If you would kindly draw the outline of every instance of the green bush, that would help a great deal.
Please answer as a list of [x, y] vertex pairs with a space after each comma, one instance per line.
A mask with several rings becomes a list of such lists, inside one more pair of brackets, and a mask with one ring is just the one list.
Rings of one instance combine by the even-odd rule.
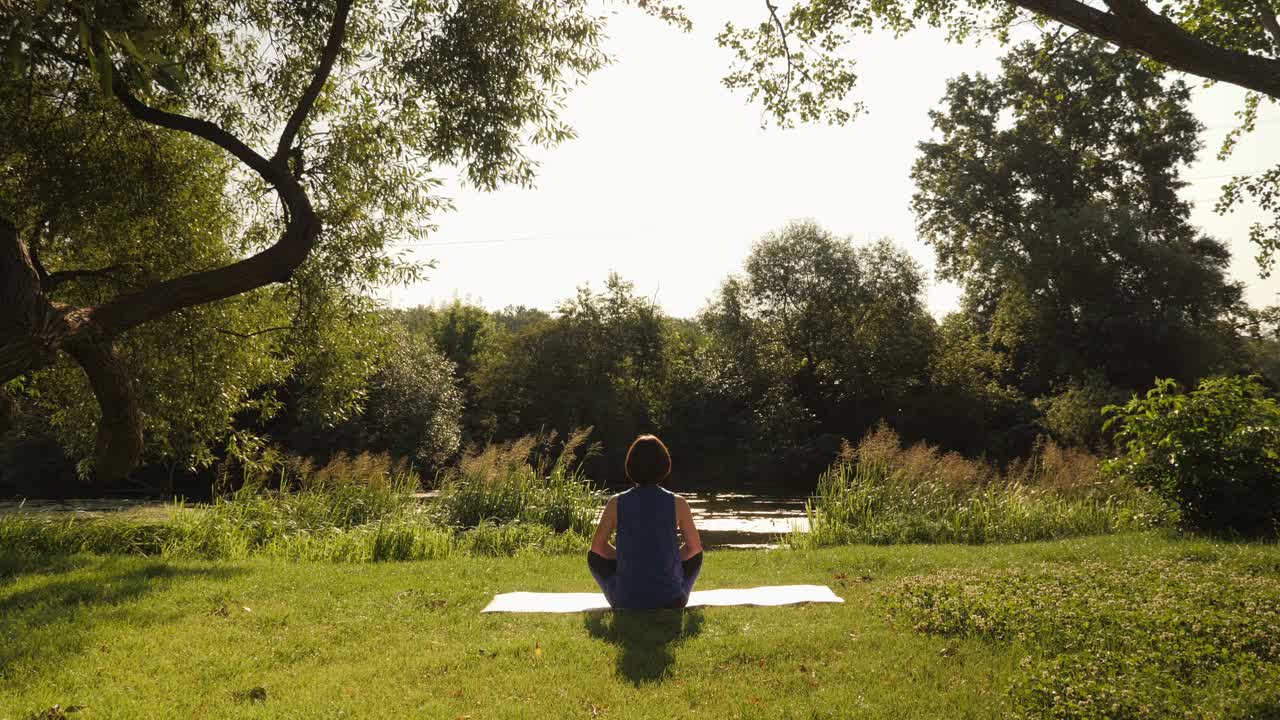
[[1159, 380], [1143, 399], [1135, 397], [1123, 406], [1107, 406], [1108, 426], [1117, 426], [1116, 438], [1124, 454], [1104, 464], [1104, 472], [1111, 477], [1124, 477], [1141, 486], [1151, 488], [1178, 508], [1180, 523], [1188, 529], [1253, 537], [1275, 537], [1280, 528], [1280, 405], [1267, 395], [1256, 377], [1224, 377], [1204, 380], [1191, 394], [1178, 393], [1172, 380]]
[[1086, 447], [1098, 450], [1104, 446], [1105, 435], [1103, 431], [1104, 419], [1101, 409], [1113, 403], [1123, 401], [1127, 394], [1109, 385], [1103, 377], [1095, 374], [1087, 376], [1081, 380], [1072, 380], [1056, 394], [1037, 400], [1036, 404], [1042, 412], [1040, 423], [1055, 441], [1069, 446]]
[[409, 458], [420, 473], [429, 476], [445, 466], [457, 453], [461, 444], [461, 422], [463, 411], [463, 396], [455, 381], [453, 364], [429, 343], [418, 339], [408, 339], [389, 354], [385, 365], [371, 377], [365, 413], [357, 422], [362, 428], [366, 447], [384, 450], [397, 457]]

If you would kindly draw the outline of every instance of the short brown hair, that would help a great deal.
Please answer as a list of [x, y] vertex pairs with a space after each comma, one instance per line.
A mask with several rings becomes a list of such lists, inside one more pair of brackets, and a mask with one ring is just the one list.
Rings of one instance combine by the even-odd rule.
[[659, 484], [670, 476], [672, 464], [670, 454], [667, 448], [659, 438], [650, 433], [636, 438], [627, 451], [624, 470], [627, 478], [634, 483], [641, 486]]

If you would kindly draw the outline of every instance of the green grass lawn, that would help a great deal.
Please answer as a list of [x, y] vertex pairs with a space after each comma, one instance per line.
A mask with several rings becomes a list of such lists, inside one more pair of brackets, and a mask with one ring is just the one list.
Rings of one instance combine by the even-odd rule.
[[[1071, 665], [1059, 672], [1093, 673], [1125, 693], [1126, 683], [1139, 685], [1137, 704], [1072, 712], [1051, 693], [1088, 692], [1089, 684], [1044, 689], [1042, 681], [1058, 659], [1106, 647], [1141, 658], [1147, 631], [1177, 664], [1178, 707], [1197, 716], [1280, 718], [1276, 648], [1266, 640], [1280, 604], [1280, 547], [1173, 539], [1152, 533], [1018, 545], [869, 547], [708, 553], [699, 588], [796, 583], [830, 584], [846, 604], [581, 615], [480, 615], [491, 595], [509, 590], [586, 591], [594, 586], [580, 557], [453, 558], [427, 562], [367, 564], [178, 561], [94, 556], [0, 562], [0, 720], [59, 716], [50, 708], [79, 706], [71, 718], [485, 718], [498, 717], [915, 718], [998, 717], [1013, 714], [1068, 717], [1142, 717], [1144, 699], [1165, 675]], [[1168, 579], [1171, 573], [1190, 582], [1185, 593]], [[1199, 613], [1214, 620], [1192, 627]]]

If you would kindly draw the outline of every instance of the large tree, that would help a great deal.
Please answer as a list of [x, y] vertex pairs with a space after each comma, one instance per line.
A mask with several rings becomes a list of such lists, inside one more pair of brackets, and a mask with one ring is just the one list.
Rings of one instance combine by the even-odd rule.
[[[52, 108], [73, 115], [78, 109], [70, 99], [94, 85], [129, 116], [116, 122], [151, 126], [197, 138], [216, 151], [215, 162], [232, 162], [229, 181], [212, 193], [244, 203], [242, 227], [231, 257], [168, 273], [158, 268], [146, 284], [117, 293], [108, 289], [79, 303], [55, 299], [56, 279], [71, 273], [104, 273], [104, 268], [42, 267], [31, 254], [32, 241], [47, 228], [38, 216], [19, 206], [0, 219], [0, 385], [52, 365], [67, 355], [82, 367], [101, 408], [94, 459], [98, 476], [117, 477], [135, 465], [143, 444], [142, 420], [132, 379], [117, 350], [117, 339], [136, 328], [189, 308], [235, 297], [275, 283], [292, 282], [302, 292], [332, 284], [358, 288], [385, 276], [388, 242], [418, 235], [438, 201], [430, 195], [432, 166], [456, 163], [477, 186], [530, 182], [535, 167], [522, 150], [529, 143], [553, 144], [571, 135], [556, 113], [572, 79], [597, 69], [604, 59], [597, 47], [603, 21], [578, 0], [552, 3], [505, 0], [361, 2], [351, 0], [187, 2], [99, 1], [82, 3], [4, 3], [0, 15], [11, 71], [3, 81], [11, 92], [53, 99]], [[148, 242], [147, 229], [122, 229], [121, 242]], [[77, 148], [47, 148], [50, 158], [69, 162]], [[5, 163], [9, 183], [22, 181]]]
[[778, 433], [796, 432], [802, 419], [808, 418], [829, 433], [855, 437], [880, 418], [897, 421], [905, 399], [924, 383], [935, 328], [923, 304], [924, 273], [916, 262], [886, 239], [859, 247], [808, 221], [793, 223], [758, 240], [744, 264], [744, 274], [727, 279], [703, 318], [724, 353], [722, 359], [747, 394], [762, 427], [774, 427]]
[[[760, 24], [749, 27], [726, 26], [719, 40], [735, 54], [736, 65], [725, 81], [731, 87], [743, 88], [780, 123], [823, 118], [842, 123], [863, 110], [863, 104], [850, 97], [858, 82], [854, 59], [843, 52], [853, 35], [880, 31], [901, 35], [919, 27], [942, 28], [953, 42], [991, 38], [1006, 42], [1019, 30], [1034, 26], [1058, 36], [1065, 27], [1144, 57], [1154, 70], [1170, 69], [1215, 82], [1229, 83], [1248, 90], [1238, 128], [1226, 137], [1219, 154], [1229, 156], [1241, 134], [1254, 131], [1260, 103], [1280, 101], [1280, 25], [1277, 0], [1183, 0], [1175, 3], [1150, 0], [799, 0], [784, 13], [775, 3], [765, 0]], [[1280, 165], [1264, 173], [1233, 178], [1225, 187], [1218, 211], [1227, 212], [1249, 199], [1276, 219], [1252, 225], [1250, 237], [1259, 247], [1259, 266], [1264, 276], [1270, 272], [1276, 251], [1280, 251], [1280, 170]]]
[[505, 337], [499, 352], [493, 352], [479, 370], [477, 380], [480, 404], [495, 417], [497, 433], [507, 439], [538, 430], [568, 431], [591, 425], [609, 453], [622, 452], [638, 432], [655, 430], [652, 408], [665, 383], [668, 338], [661, 310], [650, 300], [636, 295], [633, 285], [612, 272], [599, 293], [581, 286], [575, 296], [558, 304], [555, 318], [534, 322]]
[[1004, 57], [999, 77], [962, 75], [949, 81], [941, 110], [931, 113], [938, 138], [921, 144], [913, 175], [918, 187], [913, 203], [922, 237], [936, 249], [940, 276], [963, 283], [967, 308], [993, 343], [1010, 356], [1018, 385], [1032, 397], [1050, 392], [1057, 383], [1100, 370], [1112, 384], [1130, 388], [1146, 387], [1158, 376], [1194, 381], [1221, 361], [1223, 320], [1240, 305], [1241, 287], [1224, 279], [1229, 253], [1222, 243], [1202, 236], [1188, 221], [1190, 206], [1178, 197], [1180, 170], [1196, 156], [1200, 126], [1187, 109], [1189, 88], [1181, 82], [1166, 83], [1132, 55], [1111, 52], [1100, 41], [1080, 40], [1019, 45]]

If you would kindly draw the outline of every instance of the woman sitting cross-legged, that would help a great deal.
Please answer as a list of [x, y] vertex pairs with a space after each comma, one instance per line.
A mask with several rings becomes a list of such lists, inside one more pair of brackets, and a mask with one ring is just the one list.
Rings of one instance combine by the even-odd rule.
[[[588, 567], [613, 608], [681, 608], [685, 606], [702, 565], [702, 547], [688, 501], [660, 486], [671, 474], [671, 458], [666, 446], [654, 435], [642, 435], [631, 444], [625, 460], [625, 475], [636, 486], [612, 497], [606, 505], [588, 555]], [[612, 545], [609, 541], [616, 529], [616, 539]], [[683, 539], [683, 545], [677, 541], [677, 530]]]

